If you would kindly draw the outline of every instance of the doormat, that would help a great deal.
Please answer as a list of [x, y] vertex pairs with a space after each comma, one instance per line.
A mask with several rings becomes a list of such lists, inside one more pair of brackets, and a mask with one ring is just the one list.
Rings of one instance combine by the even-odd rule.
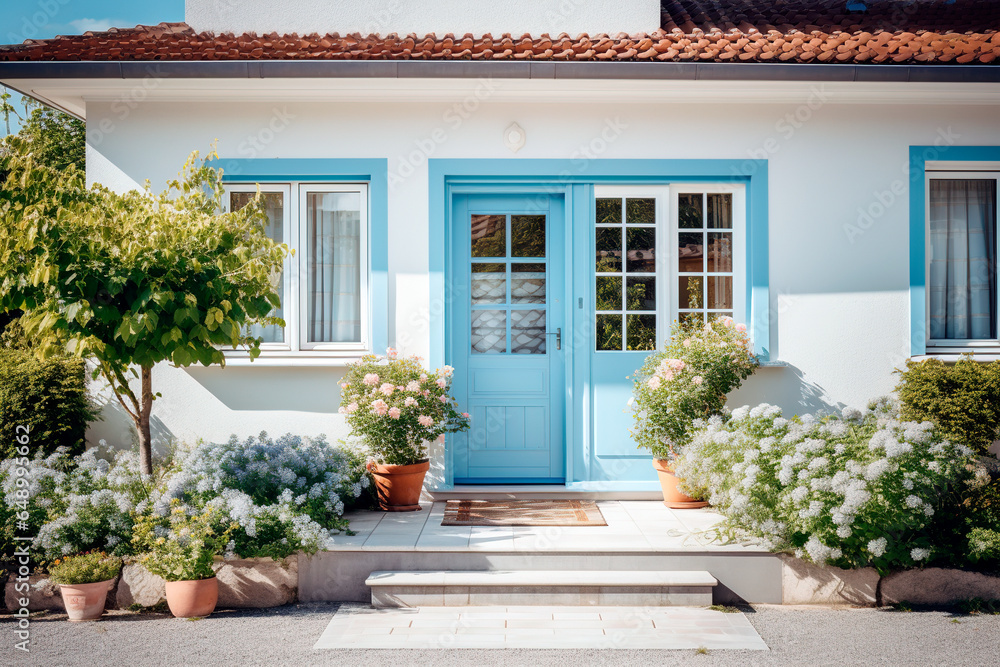
[[588, 500], [529, 500], [507, 501], [465, 500], [448, 500], [442, 525], [447, 526], [606, 526], [607, 524], [595, 501]]

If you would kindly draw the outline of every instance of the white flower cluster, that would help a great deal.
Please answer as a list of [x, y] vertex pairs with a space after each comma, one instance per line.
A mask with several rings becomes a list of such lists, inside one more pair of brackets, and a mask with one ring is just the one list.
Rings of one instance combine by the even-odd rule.
[[726, 516], [725, 529], [733, 536], [750, 536], [777, 550], [790, 550], [815, 562], [859, 566], [871, 563], [886, 567], [891, 547], [893, 565], [905, 566], [931, 558], [932, 552], [916, 543], [920, 532], [930, 522], [939, 493], [968, 461], [972, 451], [942, 439], [931, 423], [900, 422], [897, 408], [889, 401], [874, 402], [867, 411], [845, 410], [844, 416], [806, 416], [789, 420], [782, 418], [778, 407], [767, 405], [735, 409], [728, 420], [716, 417], [698, 423], [693, 439], [677, 461], [676, 471], [690, 491], [707, 493], [710, 502]]

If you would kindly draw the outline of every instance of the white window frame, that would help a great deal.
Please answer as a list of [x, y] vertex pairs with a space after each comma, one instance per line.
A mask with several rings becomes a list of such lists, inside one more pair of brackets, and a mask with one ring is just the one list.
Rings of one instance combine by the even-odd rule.
[[[230, 193], [243, 192], [279, 192], [283, 194], [283, 242], [296, 252], [286, 258], [283, 274], [285, 335], [283, 343], [262, 343], [260, 356], [255, 363], [267, 365], [268, 361], [276, 361], [314, 358], [348, 362], [371, 350], [371, 314], [369, 225], [369, 188], [366, 182], [327, 182], [292, 181], [288, 182], [244, 183], [225, 184], [225, 211], [230, 211]], [[307, 339], [308, 250], [306, 246], [308, 239], [305, 201], [307, 193], [321, 193], [326, 192], [358, 192], [360, 196], [360, 291], [361, 340], [356, 342], [330, 343], [310, 343]], [[225, 350], [227, 362], [248, 360], [247, 350]]]
[[[746, 285], [748, 268], [746, 258], [746, 185], [714, 182], [683, 182], [660, 185], [597, 185], [594, 189], [594, 198], [656, 198], [656, 244], [655, 259], [657, 286], [656, 302], [657, 350], [662, 349], [669, 334], [670, 325], [677, 320], [679, 312], [679, 267], [676, 242], [679, 231], [678, 208], [678, 195], [696, 192], [711, 194], [733, 194], [733, 318], [750, 326], [746, 318]], [[623, 350], [594, 350], [595, 354], [612, 354], [635, 351]], [[592, 291], [596, 274], [591, 256], [589, 271]], [[606, 311], [597, 311], [595, 302], [590, 317]], [[627, 224], [623, 220], [622, 228], [627, 230]], [[624, 308], [621, 313], [628, 314]]]
[[[926, 346], [929, 352], [958, 354], [978, 350], [985, 350], [995, 353], [1000, 351], [1000, 339], [931, 339], [930, 270], [931, 266], [930, 199], [930, 180], [993, 180], [997, 182], [997, 208], [998, 232], [996, 241], [997, 245], [997, 264], [994, 268], [994, 274], [1000, 267], [1000, 163], [968, 163], [968, 169], [962, 170], [962, 163], [950, 162], [933, 165], [929, 162], [925, 168], [925, 212], [924, 229], [925, 251], [925, 314]], [[1000, 275], [997, 277], [998, 319], [1000, 319]], [[996, 329], [1000, 336], [1000, 320]]]

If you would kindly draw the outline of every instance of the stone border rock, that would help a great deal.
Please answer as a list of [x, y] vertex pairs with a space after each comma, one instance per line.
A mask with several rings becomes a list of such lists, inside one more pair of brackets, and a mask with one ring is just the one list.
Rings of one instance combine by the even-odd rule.
[[876, 606], [880, 575], [872, 568], [849, 570], [817, 565], [786, 554], [778, 554], [782, 562], [782, 604], [803, 604]]
[[904, 602], [919, 605], [941, 605], [974, 598], [989, 600], [1000, 600], [1000, 576], [993, 576], [982, 573], [962, 570], [937, 568], [928, 568], [919, 570], [908, 570], [892, 574], [882, 579], [880, 587], [880, 601], [883, 605], [896, 604]]

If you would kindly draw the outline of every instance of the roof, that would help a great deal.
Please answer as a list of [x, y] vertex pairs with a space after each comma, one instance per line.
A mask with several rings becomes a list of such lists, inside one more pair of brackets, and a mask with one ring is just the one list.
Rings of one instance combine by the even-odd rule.
[[[511, 36], [432, 35], [278, 35], [195, 33], [186, 23], [167, 23], [43, 40], [28, 40], [20, 45], [0, 46], [0, 61], [208, 61], [231, 60], [368, 60], [569, 61], [723, 62], [882, 64], [988, 64], [1000, 62], [1000, 2], [987, 0], [759, 0], [661, 0], [661, 28], [652, 34]], [[849, 11], [848, 7], [866, 6], [865, 11]]]

